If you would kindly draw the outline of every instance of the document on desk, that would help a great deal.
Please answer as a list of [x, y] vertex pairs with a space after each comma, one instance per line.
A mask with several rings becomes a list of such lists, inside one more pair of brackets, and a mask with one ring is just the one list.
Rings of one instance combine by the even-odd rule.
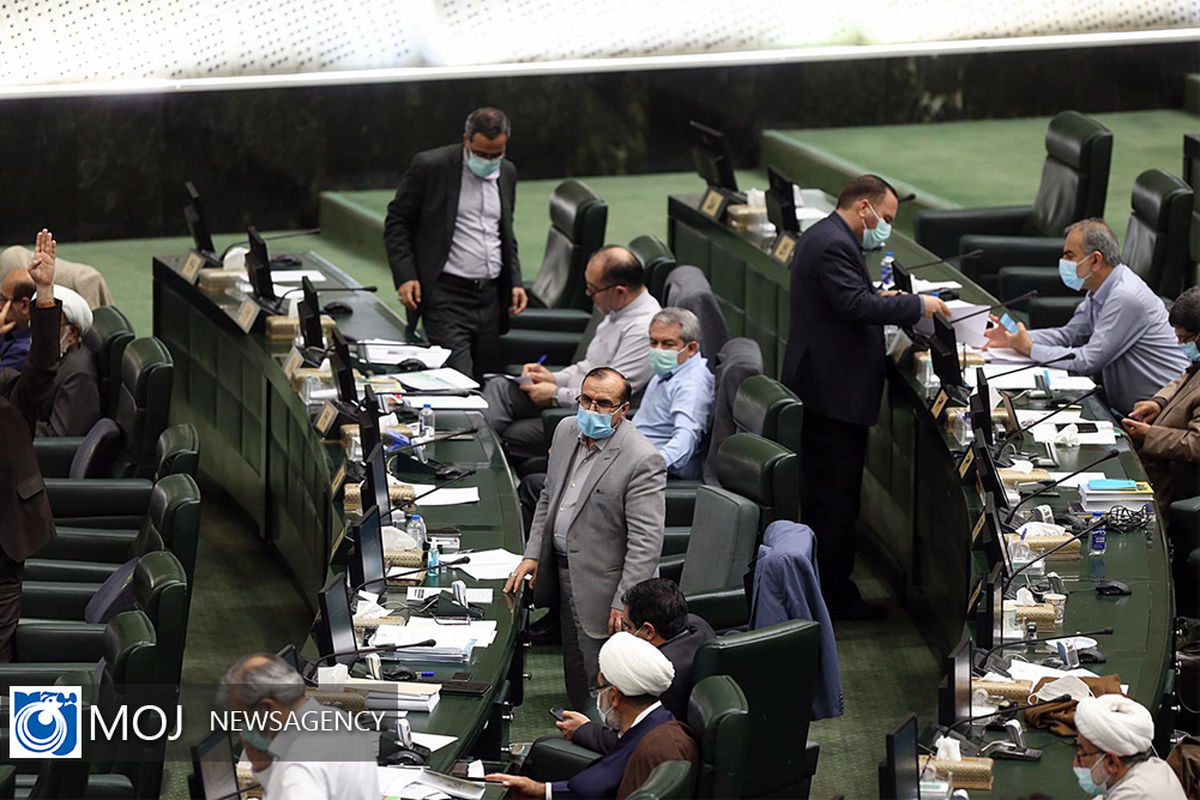
[[431, 370], [442, 367], [452, 352], [448, 349], [438, 346], [418, 346], [396, 341], [381, 339], [369, 339], [358, 342], [365, 361], [375, 364], [396, 365], [411, 359], [419, 361]]
[[[945, 304], [951, 309], [951, 322], [958, 344], [977, 348], [983, 346], [987, 341], [984, 335], [989, 315], [983, 313], [988, 307], [984, 305], [974, 304], [959, 300], [950, 300]], [[932, 336], [934, 331], [932, 318], [922, 318], [914, 328], [919, 332]]]
[[[488, 647], [495, 640], [497, 628], [496, 620], [475, 620], [467, 622], [442, 622], [429, 617], [411, 616], [404, 626], [379, 626], [372, 642], [373, 646], [389, 644], [407, 645], [431, 639], [436, 642], [435, 648], [425, 647], [409, 648], [409, 652], [423, 652], [432, 649], [458, 649], [467, 650], [471, 647]], [[399, 651], [393, 655], [400, 655], [405, 651]]]
[[[1098, 430], [1094, 432], [1081, 432], [1077, 434], [1079, 445], [1098, 445], [1103, 446], [1116, 444], [1116, 436], [1112, 421], [1104, 421], [1086, 420], [1081, 422], [1085, 424], [1094, 424]], [[1035, 442], [1042, 443], [1052, 442], [1061, 430], [1060, 424], [1056, 419], [1032, 428], [1031, 432]]]
[[417, 506], [448, 506], [479, 502], [479, 494], [478, 487], [450, 487], [438, 489], [432, 484], [411, 483], [410, 486], [418, 497], [428, 491], [431, 493], [417, 500]]
[[1013, 367], [1023, 364], [1032, 364], [1036, 363], [1032, 358], [1010, 348], [998, 348], [990, 347], [986, 350], [981, 351], [982, 356], [986, 362], [991, 363], [1011, 365]]
[[479, 384], [469, 377], [452, 368], [443, 367], [399, 374], [398, 378], [409, 389], [419, 391], [462, 391], [480, 388]]
[[1106, 477], [1104, 473], [1100, 472], [1083, 472], [1076, 476], [1069, 478], [1070, 472], [1063, 472], [1049, 471], [1050, 480], [1055, 481], [1066, 478], [1059, 486], [1077, 489], [1083, 484], [1091, 480], [1100, 480]]
[[[458, 568], [477, 580], [506, 580], [510, 574], [522, 560], [522, 556], [503, 549], [492, 549], [469, 554], [470, 561]], [[452, 556], [448, 555], [447, 560]]]
[[402, 401], [410, 408], [418, 410], [427, 404], [434, 410], [483, 410], [488, 408], [488, 401], [480, 394], [458, 395], [439, 395], [405, 394]]
[[[452, 591], [450, 587], [425, 587], [408, 587], [406, 598], [407, 602], [423, 602], [439, 594], [446, 593]], [[467, 588], [467, 602], [479, 605], [486, 605], [493, 602], [494, 592], [492, 588]], [[455, 554], [451, 553], [444, 556], [448, 560], [455, 558]]]
[[327, 280], [325, 275], [320, 270], [271, 270], [270, 274], [272, 280], [275, 284], [286, 283], [293, 283], [300, 284], [303, 278], [307, 277], [312, 283], [321, 283]]
[[954, 280], [946, 280], [938, 281], [928, 280], [917, 277], [911, 277], [912, 289], [914, 293], [921, 293], [944, 289], [958, 290], [962, 288], [962, 284]]
[[[460, 800], [481, 800], [485, 791], [485, 783], [465, 780], [433, 772], [423, 767], [377, 767], [380, 793], [383, 797], [404, 800], [431, 800], [435, 798], [451, 797]], [[414, 741], [418, 734], [414, 733]]]
[[1053, 368], [1035, 367], [1031, 366], [1016, 372], [998, 377], [1003, 373], [1009, 372], [1016, 367], [1006, 365], [988, 364], [984, 365], [983, 369], [988, 378], [989, 386], [999, 389], [1012, 390], [1032, 389], [1036, 387], [1035, 376], [1044, 373], [1048, 374], [1052, 388], [1057, 382], [1070, 377], [1064, 370]]

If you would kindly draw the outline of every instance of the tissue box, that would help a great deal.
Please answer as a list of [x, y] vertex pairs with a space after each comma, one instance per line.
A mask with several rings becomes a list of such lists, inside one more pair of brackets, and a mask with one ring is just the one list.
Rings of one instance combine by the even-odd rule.
[[733, 229], [740, 232], [744, 232], [753, 224], [764, 220], [768, 217], [766, 207], [755, 207], [745, 204], [729, 205], [726, 210], [726, 220]]
[[204, 268], [198, 271], [197, 284], [200, 289], [211, 291], [222, 290], [247, 280], [246, 273], [242, 270], [227, 270], [220, 268]]
[[[411, 486], [404, 484], [389, 486], [389, 499], [394, 509], [398, 509], [411, 502], [416, 497], [415, 492]], [[345, 487], [343, 508], [346, 513], [362, 514], [361, 501], [361, 486], [357, 484], [347, 484]]]
[[[295, 338], [299, 333], [299, 319], [295, 317], [276, 315], [266, 317], [264, 330], [267, 339], [273, 341], [289, 341]], [[329, 316], [321, 315], [320, 320], [323, 334], [328, 337], [336, 326], [334, 320]]]
[[1050, 477], [1049, 472], [1043, 469], [1035, 468], [1028, 472], [1023, 472], [1013, 469], [1001, 468], [997, 470], [1000, 478], [1004, 483], [1010, 486], [1015, 486], [1019, 484], [1043, 481], [1050, 481]]
[[972, 680], [972, 690], [983, 689], [989, 696], [1023, 704], [1027, 702], [1032, 690], [1032, 682], [1021, 680], [1010, 682], [978, 680]]
[[340, 691], [334, 691], [309, 688], [305, 690], [307, 697], [314, 699], [321, 704], [336, 707], [348, 713], [358, 713], [366, 710], [367, 692], [353, 689], [344, 689]]
[[[1078, 539], [1071, 541], [1070, 535], [1062, 534], [1063, 535], [1028, 536], [1023, 540], [1035, 556], [1065, 543], [1063, 548], [1046, 557], [1045, 561], [1067, 561], [1080, 559], [1082, 542]], [[1022, 541], [1018, 534], [1006, 534], [1007, 547], [1010, 554], [1016, 542]]]
[[1030, 606], [1015, 606], [1015, 615], [1019, 623], [1031, 621], [1037, 624], [1039, 632], [1054, 632], [1056, 624], [1056, 616], [1053, 606], [1049, 604], [1037, 604]]
[[931, 767], [939, 779], [950, 780], [954, 789], [974, 789], [990, 791], [993, 785], [993, 759], [987, 758], [965, 757], [960, 761], [939, 760], [930, 756], [920, 756], [920, 766], [922, 774], [927, 767]]

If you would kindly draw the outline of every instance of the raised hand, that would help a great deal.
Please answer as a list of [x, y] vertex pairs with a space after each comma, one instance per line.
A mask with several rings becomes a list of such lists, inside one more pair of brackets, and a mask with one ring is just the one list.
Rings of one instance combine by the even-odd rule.
[[53, 288], [56, 264], [56, 252], [57, 244], [52, 235], [47, 229], [43, 229], [36, 235], [34, 259], [28, 271], [37, 288], [37, 301], [39, 305], [53, 305]]

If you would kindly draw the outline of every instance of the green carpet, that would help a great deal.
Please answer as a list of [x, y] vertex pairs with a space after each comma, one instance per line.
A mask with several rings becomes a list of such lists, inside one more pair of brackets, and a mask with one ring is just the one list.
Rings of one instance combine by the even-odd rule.
[[[888, 177], [913, 185], [920, 194], [930, 194], [962, 206], [1030, 204], [1036, 193], [1045, 154], [1044, 139], [1049, 117], [941, 123], [818, 129], [784, 129], [777, 132]], [[1177, 109], [1096, 114], [1092, 116], [1113, 132], [1114, 146], [1105, 217], [1122, 241], [1127, 227], [1133, 182], [1142, 171], [1157, 167], [1181, 175], [1183, 134], [1200, 131], [1200, 117]]]

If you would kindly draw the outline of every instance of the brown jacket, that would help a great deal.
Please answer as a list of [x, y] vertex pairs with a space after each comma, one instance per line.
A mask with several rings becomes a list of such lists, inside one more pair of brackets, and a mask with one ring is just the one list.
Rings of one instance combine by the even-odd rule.
[[0, 383], [0, 485], [0, 546], [11, 561], [22, 562], [53, 538], [55, 531], [43, 480], [33, 447], [33, 434], [39, 411], [46, 406], [54, 382], [59, 354], [59, 330], [61, 315], [61, 302], [50, 308], [33, 307], [31, 317], [32, 343], [20, 376]]
[[[1162, 408], [1138, 449], [1155, 492], [1156, 500], [1161, 508], [1166, 508], [1173, 499], [1184, 499], [1172, 497], [1172, 482], [1185, 475], [1194, 474], [1200, 461], [1200, 372], [1200, 366], [1191, 366], [1152, 397]], [[1179, 481], [1186, 484], [1193, 481]]]
[[647, 780], [655, 767], [667, 761], [678, 760], [691, 761], [693, 782], [699, 770], [699, 759], [697, 746], [688, 728], [678, 721], [671, 721], [657, 726], [643, 737], [630, 757], [617, 793], [617, 800], [624, 800]]

